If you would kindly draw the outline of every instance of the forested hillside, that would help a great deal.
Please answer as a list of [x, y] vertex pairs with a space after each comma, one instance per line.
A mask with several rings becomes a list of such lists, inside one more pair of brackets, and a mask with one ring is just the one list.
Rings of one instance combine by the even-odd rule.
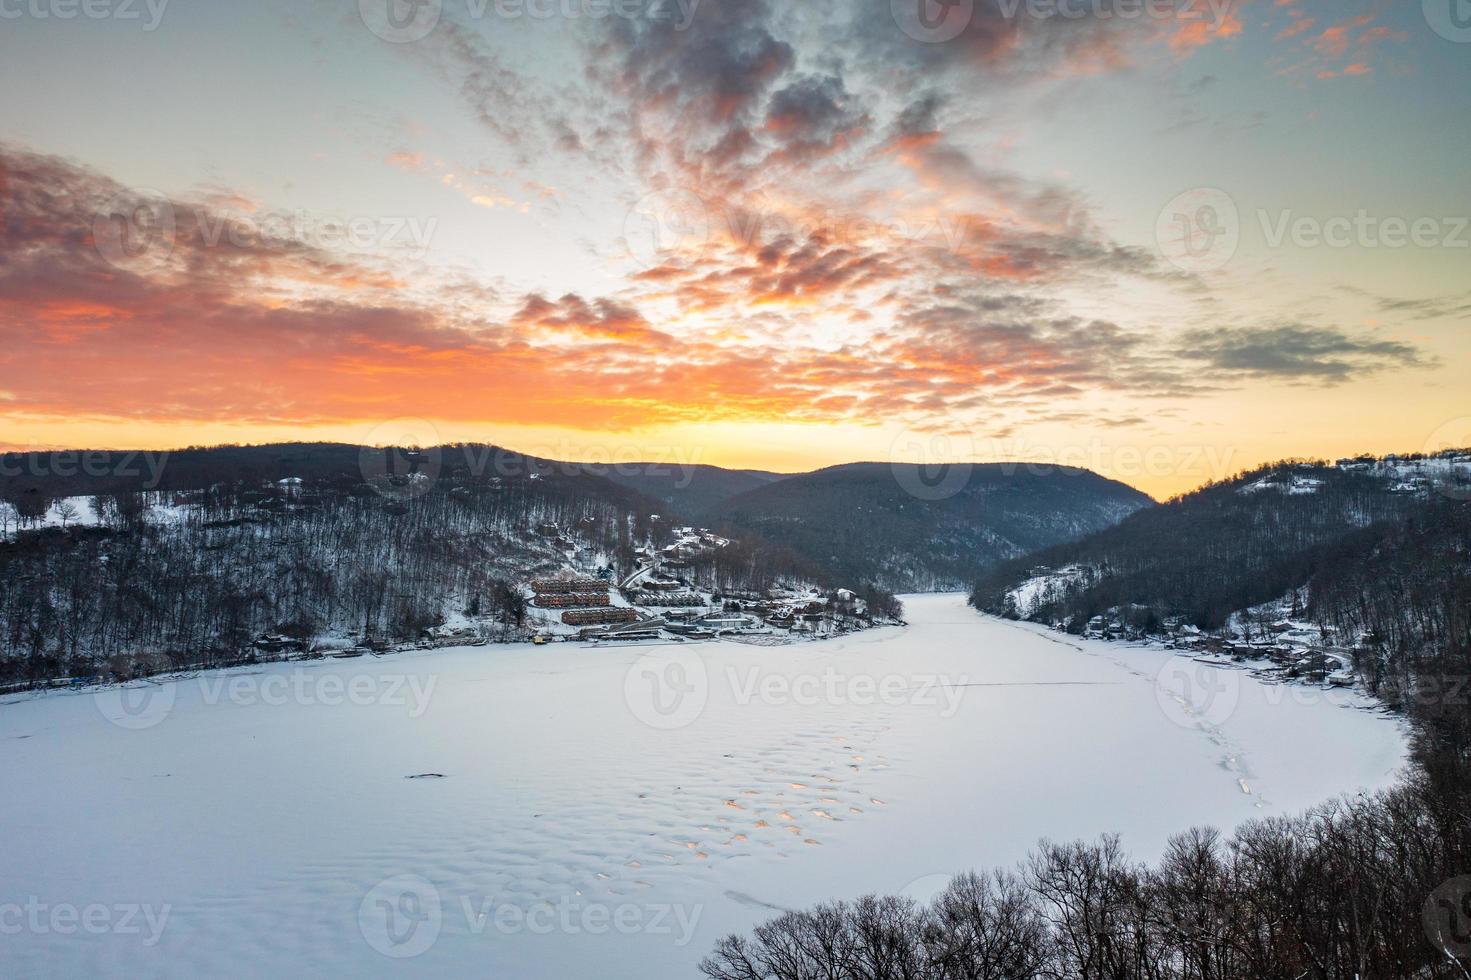
[[1327, 463], [1290, 461], [1270, 465], [1138, 513], [1116, 526], [1078, 541], [1043, 550], [999, 567], [978, 580], [971, 603], [992, 613], [1037, 621], [1082, 634], [1090, 623], [1121, 624], [1127, 635], [1166, 634], [1185, 626], [1232, 635], [1256, 627], [1286, 633], [1289, 619], [1313, 624], [1316, 645], [1349, 661], [1366, 688], [1394, 702], [1410, 697], [1426, 665], [1450, 650], [1471, 648], [1471, 454], [1449, 453], [1433, 457], [1392, 457]]
[[[1332, 636], [1360, 638], [1354, 666], [1369, 688], [1397, 700], [1412, 699], [1424, 692], [1416, 690], [1448, 650], [1471, 651], [1471, 502], [1451, 499], [1433, 499], [1402, 522], [1380, 525], [1353, 536], [1327, 552], [1308, 584], [1307, 618], [1326, 626]], [[1459, 703], [1471, 715], [1471, 687], [1466, 687]]]
[[589, 464], [586, 469], [665, 504], [671, 514], [689, 521], [699, 521], [729, 498], [787, 478], [782, 474], [753, 470], [729, 470], [712, 466], [675, 463], [639, 463], [622, 465], [610, 464]]
[[922, 591], [961, 587], [997, 562], [1107, 527], [1152, 503], [1147, 496], [1127, 486], [1083, 470], [1013, 464], [972, 465], [934, 473], [913, 465], [851, 464], [784, 479], [731, 498], [709, 512], [705, 521], [734, 537], [754, 535], [782, 543], [842, 578], [871, 579], [894, 591]]
[[[576, 549], [613, 556], [649, 534], [649, 507], [639, 495], [605, 481], [504, 452], [480, 475], [457, 464], [392, 475], [382, 453], [360, 472], [359, 452], [338, 447], [277, 447], [274, 453], [202, 452], [166, 470], [165, 491], [121, 490], [94, 498], [94, 520], [78, 527], [22, 528], [0, 547], [0, 668], [10, 681], [97, 673], [129, 675], [129, 660], [142, 659], [136, 670], [234, 661], [264, 631], [308, 638], [323, 630], [351, 630], [369, 639], [402, 640], [455, 614], [486, 615], [513, 625], [522, 606], [512, 586], [535, 572], [559, 570]], [[26, 488], [22, 477], [7, 492], [23, 509], [36, 509], [27, 497], [50, 495]], [[49, 490], [78, 489], [78, 484], [53, 477], [31, 483]]]

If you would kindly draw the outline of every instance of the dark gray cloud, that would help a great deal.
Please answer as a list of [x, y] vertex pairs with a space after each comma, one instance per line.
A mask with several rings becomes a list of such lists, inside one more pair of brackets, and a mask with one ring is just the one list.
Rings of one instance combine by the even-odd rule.
[[1355, 286], [1342, 286], [1343, 291], [1353, 295], [1367, 298], [1373, 301], [1380, 312], [1390, 314], [1403, 314], [1414, 320], [1453, 319], [1471, 319], [1471, 292], [1419, 298], [1405, 298], [1376, 295]]
[[767, 134], [781, 140], [781, 154], [791, 161], [837, 150], [842, 141], [855, 139], [867, 130], [871, 119], [869, 114], [848, 91], [842, 78], [832, 75], [799, 77], [773, 94], [766, 108], [765, 127]]
[[1427, 367], [1435, 362], [1416, 347], [1402, 342], [1352, 336], [1338, 330], [1292, 324], [1269, 327], [1204, 329], [1187, 332], [1177, 353], [1186, 360], [1201, 361], [1218, 370], [1263, 378], [1312, 380], [1327, 384], [1335, 384], [1389, 369]]
[[608, 19], [604, 35], [594, 42], [591, 72], [626, 97], [635, 112], [657, 111], [674, 114], [707, 137], [707, 148], [728, 137], [732, 131], [756, 124], [769, 93], [797, 64], [797, 49], [773, 33], [771, 6], [764, 0], [728, 0], [718, 3], [702, 3], [687, 25], [666, 18]]

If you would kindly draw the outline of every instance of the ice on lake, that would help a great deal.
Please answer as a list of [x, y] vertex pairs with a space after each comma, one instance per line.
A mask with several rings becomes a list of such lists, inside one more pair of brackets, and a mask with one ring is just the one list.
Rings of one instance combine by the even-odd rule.
[[909, 625], [821, 643], [763, 646], [726, 642], [643, 648], [499, 647], [267, 666], [114, 689], [10, 699], [0, 706], [0, 976], [320, 976], [691, 977], [716, 940], [787, 909], [878, 890], [927, 897], [960, 869], [1016, 863], [1039, 838], [1068, 839], [1118, 831], [1134, 857], [1155, 857], [1170, 834], [1199, 823], [1225, 827], [1392, 782], [1406, 752], [1401, 727], [1348, 693], [1263, 685], [1242, 670], [1218, 669], [1157, 650], [1089, 642], [976, 615], [959, 596], [908, 597]]

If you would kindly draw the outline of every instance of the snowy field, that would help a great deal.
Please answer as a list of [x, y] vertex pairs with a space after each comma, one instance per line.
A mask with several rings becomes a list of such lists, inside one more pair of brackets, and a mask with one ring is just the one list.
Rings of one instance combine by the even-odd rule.
[[957, 595], [907, 598], [911, 626], [780, 648], [717, 642], [665, 648], [498, 647], [283, 665], [191, 677], [119, 691], [55, 694], [0, 703], [0, 976], [295, 977], [299, 976], [690, 977], [718, 938], [789, 908], [875, 890], [929, 897], [953, 871], [1015, 862], [1041, 837], [1068, 839], [1117, 830], [1136, 858], [1157, 856], [1168, 834], [1202, 822], [1227, 827], [1257, 816], [1295, 811], [1339, 793], [1388, 784], [1405, 756], [1400, 726], [1342, 693], [1259, 685], [1244, 671], [1206, 667], [1160, 651], [1081, 641], [975, 615]]

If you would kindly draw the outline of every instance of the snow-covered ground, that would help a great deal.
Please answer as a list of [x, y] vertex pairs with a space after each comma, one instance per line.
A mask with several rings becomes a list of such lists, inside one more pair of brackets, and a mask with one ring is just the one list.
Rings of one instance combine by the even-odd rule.
[[1078, 566], [1069, 566], [1056, 571], [1049, 570], [1040, 574], [1034, 574], [1017, 587], [1011, 590], [1008, 594], [1014, 604], [1018, 616], [1025, 618], [1030, 617], [1042, 602], [1093, 575], [1092, 570]]
[[732, 642], [608, 650], [567, 645], [481, 648], [261, 667], [120, 689], [39, 696], [0, 703], [0, 976], [357, 976], [690, 977], [715, 941], [784, 909], [875, 890], [929, 896], [956, 870], [1016, 862], [1041, 836], [1068, 839], [1118, 830], [1135, 857], [1156, 857], [1168, 834], [1202, 822], [1228, 827], [1255, 816], [1296, 811], [1335, 794], [1390, 783], [1405, 754], [1400, 726], [1341, 692], [1258, 684], [1246, 671], [1212, 668], [1156, 650], [1082, 641], [974, 614], [958, 595], [907, 598], [910, 628], [873, 630], [826, 643], [764, 648]]
[[[0, 537], [13, 537], [20, 529], [96, 527], [104, 523], [98, 498], [94, 496], [71, 496], [50, 501], [45, 514], [35, 521], [21, 522], [13, 506], [8, 502], [0, 501]], [[198, 509], [190, 505], [172, 503], [166, 494], [155, 492], [144, 493], [144, 517], [149, 523], [175, 525], [187, 520], [189, 515]]]

